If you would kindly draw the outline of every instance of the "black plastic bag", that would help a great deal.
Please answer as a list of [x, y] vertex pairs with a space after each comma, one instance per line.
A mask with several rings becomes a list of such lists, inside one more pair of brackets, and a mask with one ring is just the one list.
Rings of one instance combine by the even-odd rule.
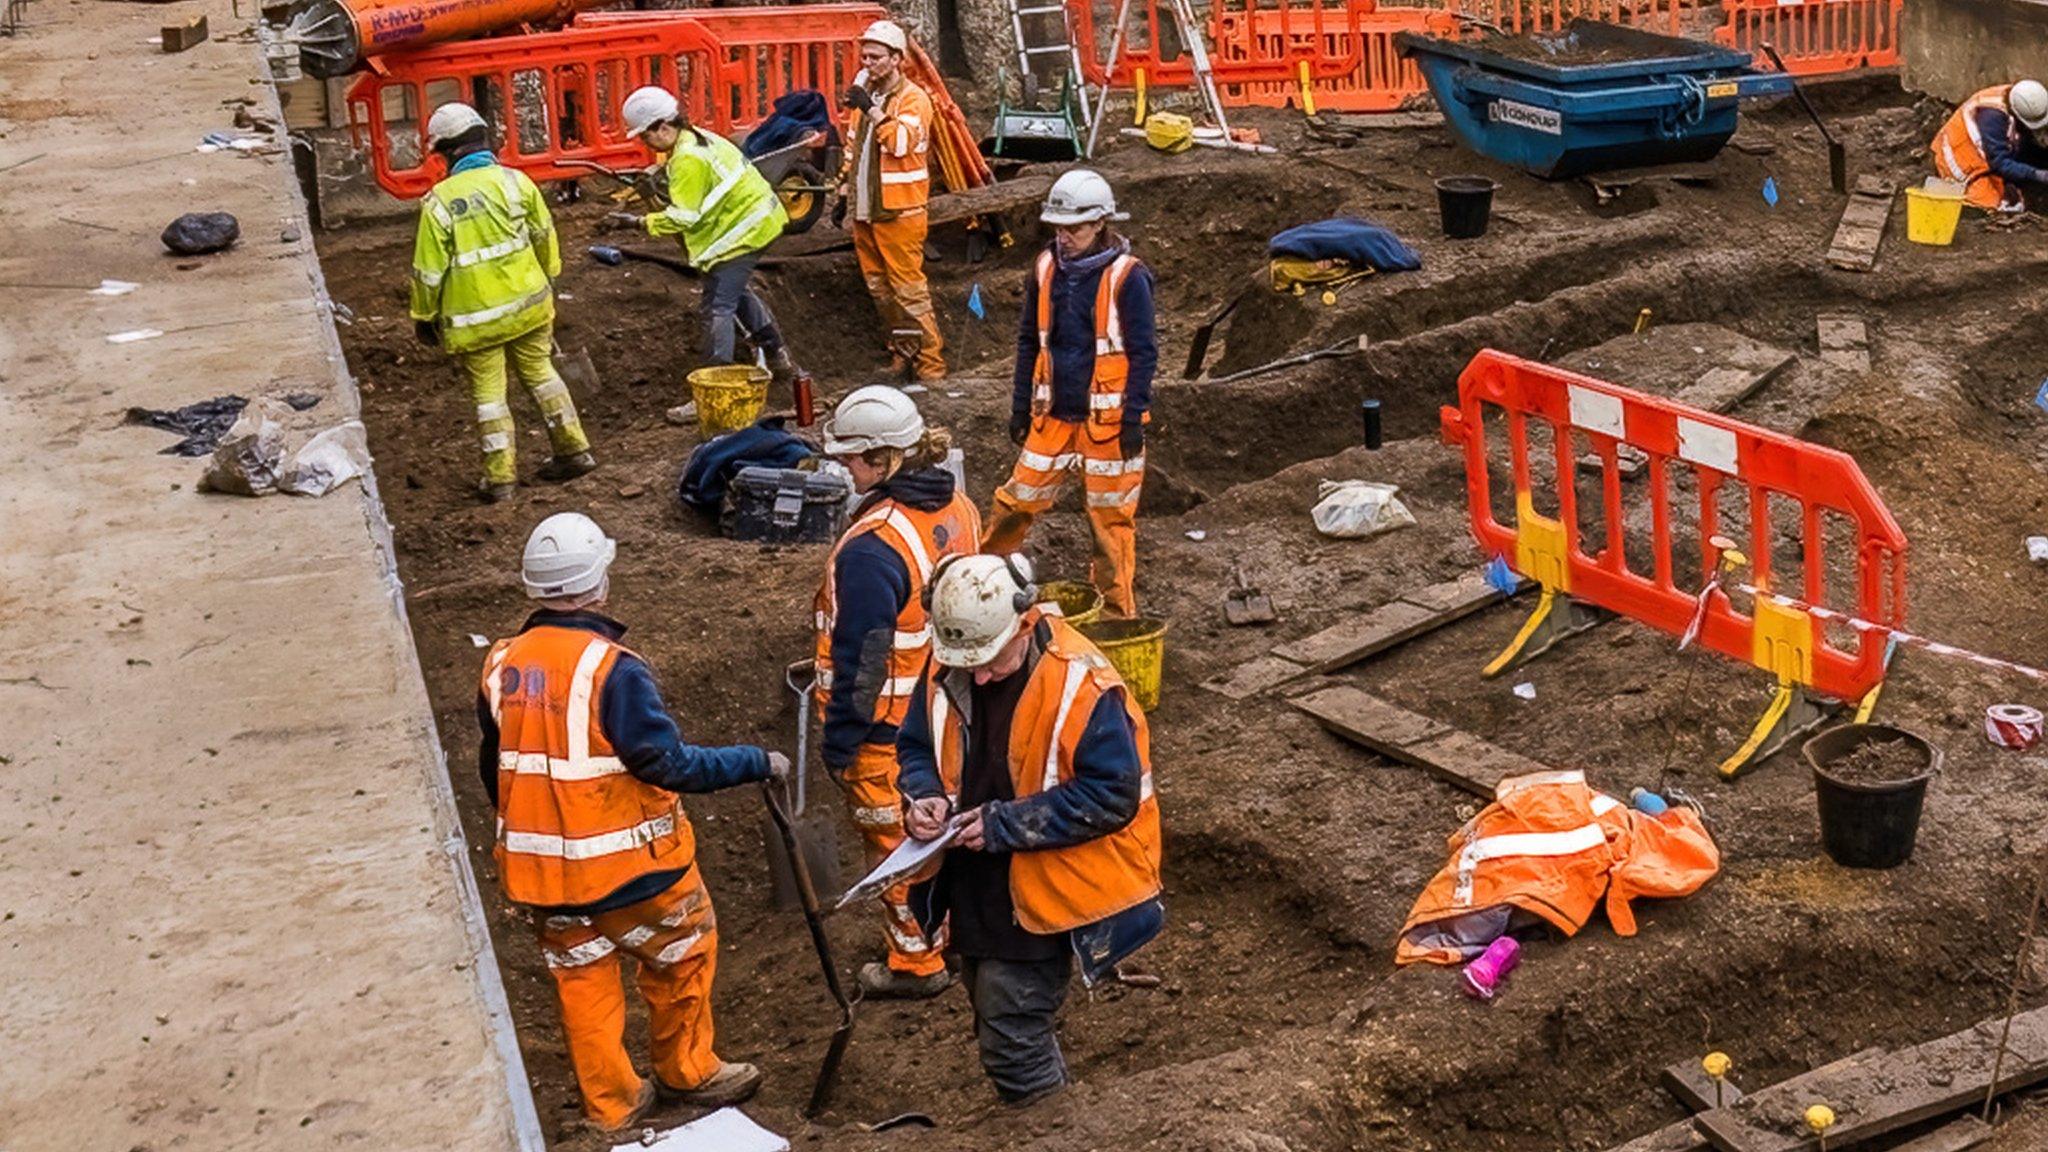
[[222, 212], [183, 214], [167, 226], [161, 236], [162, 243], [174, 254], [189, 256], [219, 252], [233, 245], [239, 237], [239, 223], [234, 215]]

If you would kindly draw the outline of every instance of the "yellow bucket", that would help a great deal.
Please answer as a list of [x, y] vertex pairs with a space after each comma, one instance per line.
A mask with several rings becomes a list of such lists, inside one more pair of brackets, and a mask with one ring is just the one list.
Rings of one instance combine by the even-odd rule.
[[1909, 240], [1922, 245], [1946, 246], [1952, 243], [1965, 202], [1962, 192], [1910, 187], [1906, 190], [1907, 204], [1907, 227]]
[[1160, 697], [1165, 636], [1169, 627], [1166, 621], [1150, 618], [1131, 619], [1098, 619], [1078, 629], [1083, 635], [1090, 639], [1119, 672], [1135, 701], [1142, 710], [1149, 712], [1157, 707]]
[[699, 426], [705, 439], [751, 426], [757, 420], [766, 403], [770, 374], [766, 369], [752, 365], [737, 364], [699, 368], [689, 373], [687, 379], [697, 410]]
[[1092, 585], [1083, 581], [1049, 581], [1041, 587], [1041, 599], [1055, 603], [1068, 623], [1078, 627], [1096, 620], [1101, 616], [1104, 602], [1102, 594]]

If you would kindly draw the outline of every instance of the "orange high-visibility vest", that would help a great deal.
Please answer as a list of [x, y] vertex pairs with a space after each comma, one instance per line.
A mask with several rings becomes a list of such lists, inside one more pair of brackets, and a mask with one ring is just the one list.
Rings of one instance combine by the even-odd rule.
[[1945, 123], [1931, 147], [1937, 174], [1946, 179], [1967, 183], [1966, 198], [1971, 205], [1986, 209], [1996, 209], [2005, 197], [2005, 182], [1991, 173], [1975, 116], [1978, 111], [1990, 107], [2006, 112], [2009, 118], [2009, 147], [2016, 148], [2019, 144], [2017, 118], [2011, 116], [2006, 100], [2012, 85], [2001, 85], [1985, 89], [1968, 98]]
[[676, 794], [640, 781], [620, 761], [601, 728], [600, 705], [605, 681], [624, 648], [588, 630], [543, 625], [496, 643], [487, 656], [481, 686], [499, 729], [498, 811], [495, 856], [505, 893], [516, 903], [543, 906], [585, 905], [599, 900], [646, 873], [687, 868], [694, 861], [694, 835]]
[[[1034, 933], [1053, 934], [1096, 923], [1161, 893], [1161, 825], [1149, 756], [1148, 722], [1126, 690], [1121, 699], [1132, 724], [1143, 772], [1139, 808], [1129, 824], [1102, 837], [1063, 848], [1019, 851], [1010, 856], [1010, 885], [1017, 924]], [[1026, 612], [1021, 626], [1030, 630], [1044, 623], [1051, 633], [1012, 716], [1008, 755], [1013, 794], [1019, 801], [1073, 779], [1073, 755], [1103, 693], [1124, 686], [1108, 659], [1061, 618], [1039, 606]], [[937, 677], [930, 680], [927, 701], [941, 782], [957, 804], [965, 746], [962, 720]]]
[[[1122, 286], [1139, 261], [1127, 252], [1111, 262], [1100, 277], [1093, 314], [1096, 322], [1096, 346], [1089, 398], [1090, 420], [1097, 424], [1116, 426], [1122, 422], [1128, 366], [1117, 299]], [[1050, 249], [1040, 254], [1036, 267], [1037, 290], [1036, 317], [1038, 352], [1033, 368], [1032, 415], [1040, 418], [1050, 411], [1052, 400], [1052, 360], [1049, 347], [1052, 322], [1052, 288], [1056, 267], [1056, 257]]]
[[1638, 896], [1673, 897], [1690, 894], [1718, 873], [1719, 853], [1696, 811], [1678, 805], [1652, 818], [1590, 788], [1579, 771], [1555, 771], [1507, 778], [1497, 786], [1496, 799], [1449, 839], [1449, 862], [1429, 883], [1406, 919], [1396, 953], [1396, 963], [1457, 964], [1470, 956], [1424, 930], [1504, 905], [1537, 916], [1568, 936], [1574, 934], [1603, 902], [1617, 935], [1632, 936], [1637, 928], [1629, 903]]
[[922, 87], [899, 73], [898, 88], [879, 102], [875, 124], [877, 170], [873, 175], [863, 170], [868, 159], [861, 141], [864, 113], [857, 108], [850, 111], [846, 135], [851, 146], [846, 163], [848, 180], [877, 181], [878, 205], [887, 216], [922, 211], [931, 197], [928, 160], [934, 111], [930, 97]]
[[[897, 617], [888, 666], [875, 701], [872, 722], [900, 725], [930, 653], [931, 633], [923, 593], [939, 561], [946, 556], [975, 552], [981, 533], [978, 510], [957, 489], [949, 505], [934, 511], [921, 511], [885, 497], [847, 528], [828, 558], [824, 578], [814, 602], [816, 636], [815, 659], [820, 715], [839, 670], [832, 665], [831, 642], [837, 608], [834, 574], [841, 549], [859, 536], [874, 534], [902, 559], [910, 579], [909, 596]], [[860, 669], [847, 669], [844, 673], [859, 676]]]

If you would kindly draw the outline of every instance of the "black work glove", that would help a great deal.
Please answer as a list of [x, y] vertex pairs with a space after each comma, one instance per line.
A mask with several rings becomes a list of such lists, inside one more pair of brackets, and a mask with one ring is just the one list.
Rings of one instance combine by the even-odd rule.
[[836, 199], [831, 212], [831, 222], [835, 228], [843, 228], [850, 208], [849, 198], [843, 196]]
[[1144, 429], [1142, 423], [1125, 423], [1120, 427], [1119, 445], [1122, 458], [1127, 461], [1141, 456], [1144, 449]]
[[862, 85], [852, 85], [844, 93], [842, 99], [843, 106], [852, 109], [856, 109], [865, 114], [873, 108], [873, 95]]
[[414, 331], [416, 340], [423, 345], [430, 347], [439, 347], [438, 329], [433, 321], [414, 320]]
[[1020, 446], [1024, 444], [1030, 428], [1031, 418], [1028, 413], [1014, 413], [1009, 420], [1008, 433], [1012, 443]]

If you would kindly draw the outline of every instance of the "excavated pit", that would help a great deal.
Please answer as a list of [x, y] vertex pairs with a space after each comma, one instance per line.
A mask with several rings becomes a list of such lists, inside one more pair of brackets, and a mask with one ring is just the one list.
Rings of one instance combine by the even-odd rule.
[[[1897, 223], [1873, 276], [1826, 271], [1818, 259], [1839, 210], [1812, 130], [1777, 108], [1750, 118], [1711, 186], [1660, 185], [1652, 208], [1603, 220], [1567, 188], [1508, 174], [1453, 148], [1440, 130], [1371, 133], [1356, 148], [1315, 153], [1285, 117], [1257, 120], [1283, 155], [1158, 157], [1124, 144], [1102, 165], [1134, 218], [1127, 230], [1158, 276], [1163, 351], [1141, 542], [1140, 597], [1175, 626], [1153, 748], [1168, 829], [1169, 931], [1139, 958], [1161, 988], [1075, 991], [1062, 1031], [1078, 1087], [1023, 1113], [996, 1106], [976, 1071], [965, 1000], [864, 1005], [835, 1108], [809, 1126], [797, 1117], [832, 1017], [799, 920], [771, 908], [753, 792], [689, 799], [723, 932], [717, 1001], [721, 1053], [763, 1063], [770, 1080], [752, 1113], [807, 1148], [1375, 1149], [1498, 1152], [1602, 1148], [1680, 1117], [1655, 1086], [1657, 1068], [1722, 1046], [1756, 1086], [1867, 1047], [1949, 1032], [1997, 1009], [2025, 907], [2024, 855], [2038, 851], [2027, 764], [1974, 735], [1982, 706], [2023, 686], [1916, 654], [1899, 660], [1881, 718], [1922, 731], [1948, 752], [1913, 863], [1891, 874], [1850, 874], [1820, 859], [1806, 771], [1788, 754], [1730, 785], [1711, 771], [1764, 707], [1764, 676], [1622, 621], [1607, 623], [1499, 682], [1476, 673], [1519, 625], [1523, 601], [1426, 636], [1339, 677], [1548, 764], [1585, 768], [1603, 789], [1679, 784], [1705, 800], [1727, 859], [1723, 875], [1693, 899], [1642, 909], [1642, 935], [1625, 941], [1597, 922], [1573, 941], [1536, 943], [1496, 1004], [1469, 1004], [1442, 971], [1394, 971], [1389, 943], [1474, 798], [1335, 739], [1273, 693], [1234, 704], [1197, 687], [1206, 677], [1424, 585], [1468, 573], [1483, 560], [1465, 528], [1462, 462], [1436, 441], [1437, 411], [1479, 348], [1559, 359], [1624, 334], [1647, 307], [1655, 324], [1714, 323], [1801, 357], [1733, 414], [1856, 454], [1912, 540], [1913, 624], [1941, 638], [2018, 655], [2048, 647], [2048, 622], [2024, 607], [2045, 589], [2018, 542], [2048, 519], [2029, 338], [2045, 317], [2011, 286], [2045, 271], [2029, 236], [1968, 225], [1956, 251], [1908, 248]], [[475, 635], [505, 635], [524, 617], [515, 568], [525, 531], [554, 510], [589, 509], [621, 540], [614, 601], [691, 739], [791, 744], [795, 712], [780, 667], [808, 653], [807, 610], [825, 550], [731, 544], [672, 500], [694, 432], [664, 424], [697, 341], [692, 285], [648, 264], [606, 269], [583, 258], [604, 210], [589, 202], [557, 210], [565, 243], [561, 343], [588, 346], [605, 386], [579, 400], [603, 469], [569, 487], [526, 486], [510, 505], [476, 506], [470, 404], [440, 354], [413, 346], [403, 307], [410, 227], [380, 226], [320, 238], [329, 284], [357, 318], [342, 334], [363, 395], [419, 649], [473, 846], [488, 845], [491, 821], [474, 774]], [[970, 492], [982, 500], [1009, 468], [1005, 423], [1016, 310], [1036, 240], [1024, 209], [1005, 214], [1019, 241], [973, 266], [944, 234], [931, 274], [957, 375], [920, 400], [966, 447]], [[1368, 353], [1229, 384], [1179, 379], [1192, 330], [1257, 278], [1271, 232], [1342, 211], [1386, 222], [1422, 252], [1425, 268], [1344, 288], [1334, 306], [1253, 286], [1208, 357], [1215, 376], [1368, 335]], [[789, 257], [762, 279], [798, 353], [831, 396], [873, 377], [883, 354], [850, 254]], [[543, 1119], [557, 1148], [606, 1147], [581, 1133], [550, 984], [524, 928], [498, 909], [492, 922]], [[1916, 179], [1904, 147], [1932, 114], [1889, 93], [1848, 87], [1826, 97], [1857, 164]], [[1364, 543], [1321, 539], [1307, 519], [1320, 478], [1399, 482], [1417, 525]], [[1435, 236], [1432, 179], [1463, 170], [1501, 179], [1493, 232], [1462, 245]], [[1848, 374], [1820, 363], [1814, 317], [1837, 312], [1867, 319], [1874, 370]], [[1085, 574], [1086, 526], [1071, 495], [1032, 540], [1048, 575]], [[1280, 604], [1282, 622], [1261, 631], [1227, 628], [1220, 603], [1237, 565]], [[855, 914], [832, 922], [843, 968], [872, 958], [879, 928]], [[1382, 399], [1388, 447], [1357, 448], [1357, 401]], [[940, 1128], [865, 1135], [855, 1125], [913, 1109]], [[515, 400], [527, 473], [546, 450], [530, 408]], [[1755, 192], [1767, 174], [1786, 192], [1774, 211]], [[841, 873], [858, 874], [848, 829]]]

